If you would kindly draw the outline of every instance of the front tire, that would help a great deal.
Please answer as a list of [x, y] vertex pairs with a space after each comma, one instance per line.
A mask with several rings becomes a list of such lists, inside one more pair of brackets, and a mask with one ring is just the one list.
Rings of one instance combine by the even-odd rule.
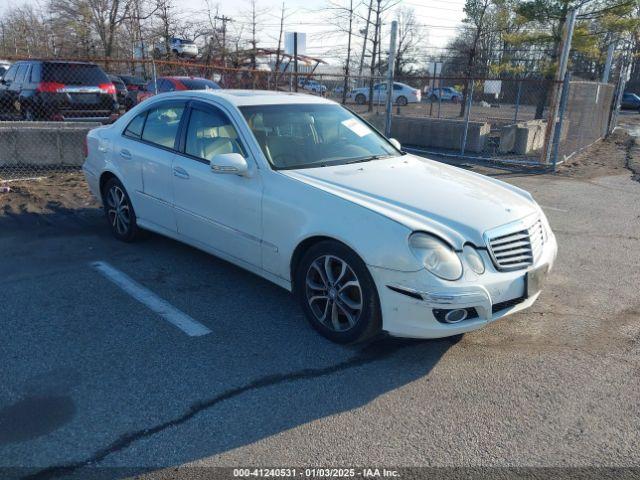
[[23, 120], [26, 121], [36, 121], [37, 119], [36, 115], [32, 107], [28, 106], [25, 106], [23, 113]]
[[102, 192], [104, 209], [113, 236], [119, 240], [126, 242], [132, 242], [138, 239], [142, 236], [142, 231], [137, 225], [137, 221], [135, 213], [129, 197], [122, 183], [116, 178], [111, 178], [105, 185]]
[[337, 241], [327, 240], [313, 245], [302, 258], [297, 268], [294, 283], [297, 297], [308, 320], [317, 331], [330, 340], [342, 344], [362, 342], [372, 338], [381, 332], [381, 314], [376, 286], [364, 262], [350, 249]]
[[356, 104], [360, 105], [364, 105], [366, 102], [366, 98], [364, 94], [357, 94], [355, 98], [355, 100]]

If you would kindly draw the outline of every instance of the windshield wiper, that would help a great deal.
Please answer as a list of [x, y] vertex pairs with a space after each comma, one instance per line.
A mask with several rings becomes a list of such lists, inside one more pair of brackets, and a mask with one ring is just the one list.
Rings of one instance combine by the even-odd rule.
[[389, 157], [391, 155], [372, 155], [367, 157], [351, 160], [344, 163], [347, 164], [362, 163]]

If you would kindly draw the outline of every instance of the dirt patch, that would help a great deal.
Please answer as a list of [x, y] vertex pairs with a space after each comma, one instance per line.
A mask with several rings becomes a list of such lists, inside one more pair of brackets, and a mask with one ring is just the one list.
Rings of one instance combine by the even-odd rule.
[[54, 173], [37, 179], [9, 182], [2, 185], [9, 187], [11, 191], [0, 194], [2, 201], [2, 213], [7, 214], [38, 213], [47, 213], [55, 211], [59, 206], [76, 209], [83, 208], [97, 208], [98, 204], [92, 196], [81, 172], [73, 172], [69, 173]]
[[628, 172], [628, 156], [635, 144], [634, 138], [622, 129], [618, 129], [606, 139], [598, 142], [589, 148], [573, 157], [558, 167], [557, 174], [559, 176], [583, 179], [589, 179], [598, 177], [624, 174]]
[[77, 226], [82, 225], [84, 219], [102, 214], [98, 204], [90, 193], [82, 172], [67, 172], [63, 173], [52, 173], [36, 179], [24, 180], [4, 183], [0, 182], [0, 186], [8, 187], [10, 191], [0, 193], [0, 224], [3, 228], [10, 227], [46, 226], [51, 225], [63, 226], [65, 222], [60, 223], [60, 219], [67, 219], [71, 223]]

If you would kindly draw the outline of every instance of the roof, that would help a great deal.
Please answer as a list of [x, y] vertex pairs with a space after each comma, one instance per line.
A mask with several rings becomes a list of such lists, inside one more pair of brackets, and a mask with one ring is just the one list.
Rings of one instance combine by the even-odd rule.
[[160, 79], [166, 79], [179, 80], [177, 81], [184, 80], [196, 79], [199, 80], [209, 80], [203, 77], [191, 76], [174, 76], [168, 75], [170, 76], [162, 76], [157, 78]]
[[258, 90], [245, 90], [220, 89], [216, 90], [199, 90], [179, 92], [192, 96], [201, 98], [208, 95], [213, 95], [219, 97], [236, 106], [265, 105], [288, 104], [333, 104], [334, 102], [318, 96], [305, 93], [285, 92]]

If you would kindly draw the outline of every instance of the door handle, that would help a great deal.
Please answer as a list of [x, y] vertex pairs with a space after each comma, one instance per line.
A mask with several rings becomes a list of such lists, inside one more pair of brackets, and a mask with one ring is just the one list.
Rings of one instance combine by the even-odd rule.
[[128, 160], [132, 158], [132, 156], [130, 152], [128, 150], [124, 149], [120, 151], [120, 155], [123, 159], [127, 159]]
[[188, 179], [190, 178], [188, 172], [181, 167], [174, 167], [173, 170], [173, 175], [176, 177], [184, 179]]

